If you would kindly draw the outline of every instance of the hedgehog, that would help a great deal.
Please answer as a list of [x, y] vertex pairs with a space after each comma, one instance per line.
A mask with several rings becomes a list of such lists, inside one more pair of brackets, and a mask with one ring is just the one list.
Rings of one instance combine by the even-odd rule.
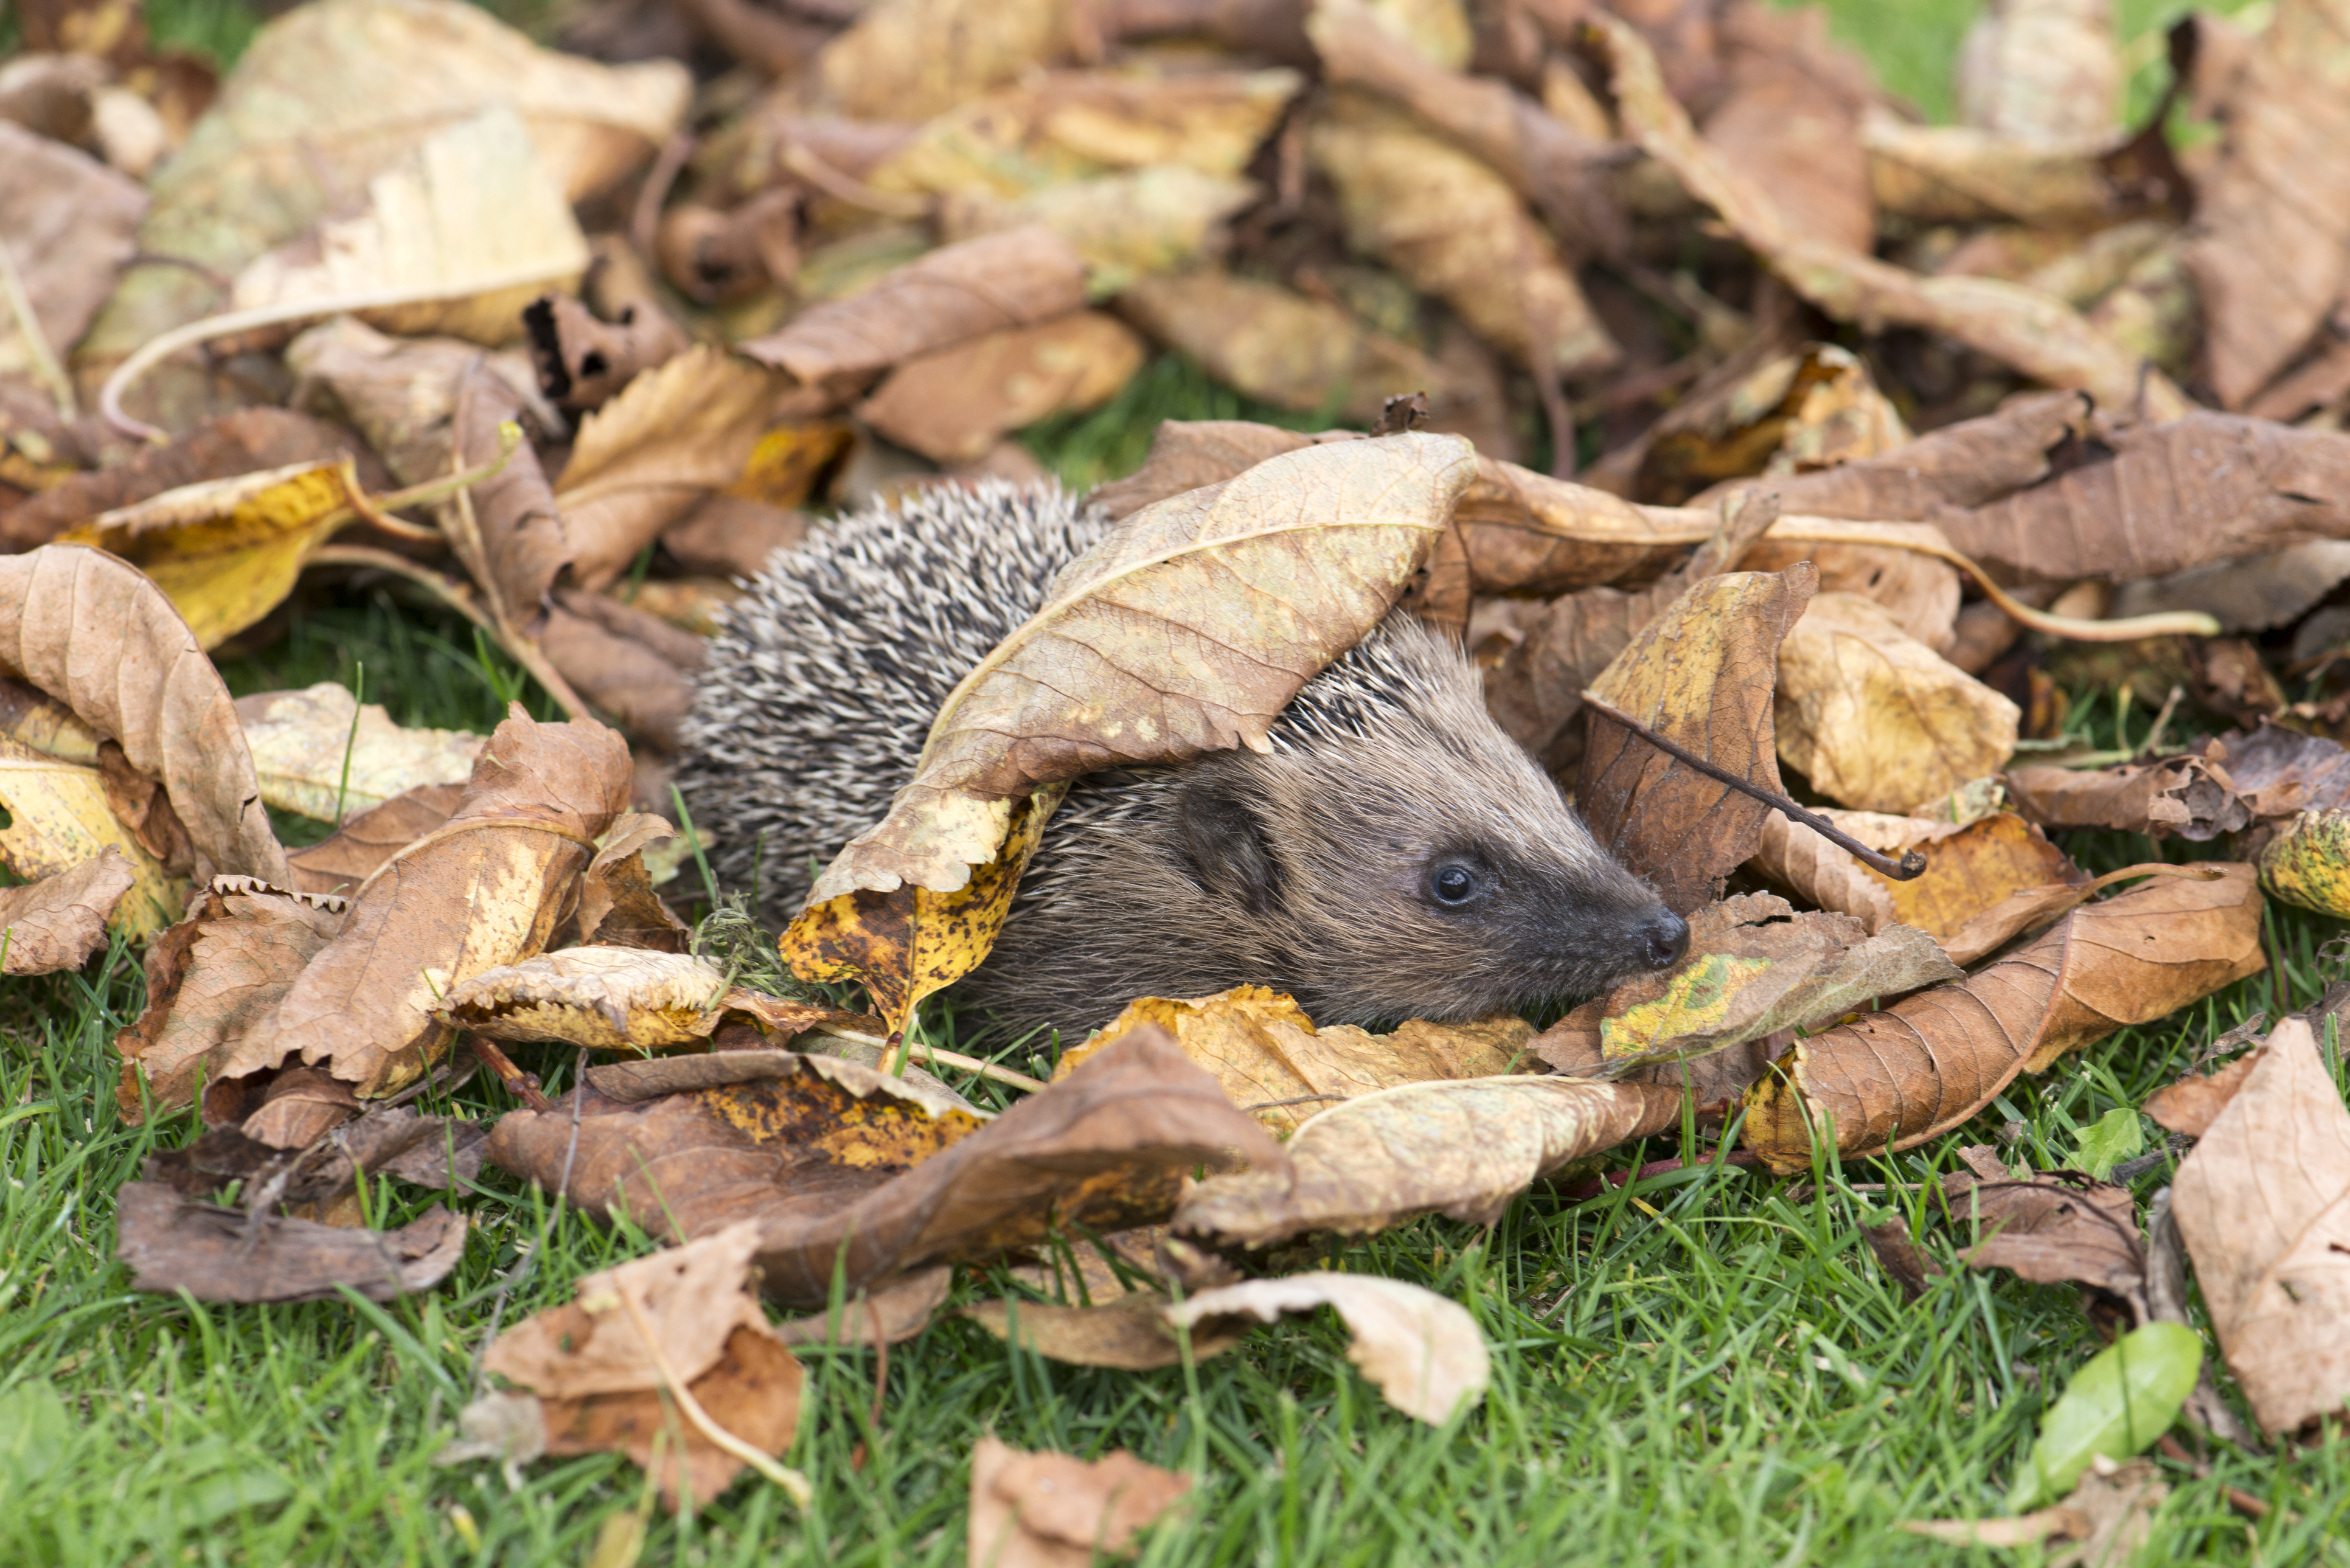
[[[1456, 643], [1400, 608], [1303, 686], [1270, 728], [1271, 751], [1218, 751], [1178, 765], [1118, 767], [1079, 778], [1047, 826], [990, 957], [953, 991], [1023, 1035], [1051, 1027], [1070, 1039], [1106, 1023], [1136, 997], [1196, 998], [1250, 983], [1288, 993], [1317, 1024], [1471, 1020], [1595, 993], [1627, 975], [1669, 967], [1687, 950], [1687, 924], [1598, 845], [1547, 774], [1488, 716], [1478, 670]], [[1054, 574], [1101, 538], [1114, 521], [1058, 488], [988, 483], [922, 488], [837, 521], [774, 562], [725, 612], [698, 680], [677, 781], [724, 885], [748, 890], [777, 926], [798, 911], [824, 859], [879, 819], [912, 773], [939, 706], [969, 669], [1040, 608]]]

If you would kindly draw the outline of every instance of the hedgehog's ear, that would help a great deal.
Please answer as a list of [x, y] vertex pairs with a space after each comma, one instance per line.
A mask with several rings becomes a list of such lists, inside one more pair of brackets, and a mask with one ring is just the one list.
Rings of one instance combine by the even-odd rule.
[[1187, 783], [1180, 794], [1177, 815], [1181, 841], [1196, 879], [1207, 892], [1232, 899], [1255, 914], [1268, 913], [1279, 900], [1278, 873], [1257, 812], [1243, 790], [1229, 779], [1201, 778]]

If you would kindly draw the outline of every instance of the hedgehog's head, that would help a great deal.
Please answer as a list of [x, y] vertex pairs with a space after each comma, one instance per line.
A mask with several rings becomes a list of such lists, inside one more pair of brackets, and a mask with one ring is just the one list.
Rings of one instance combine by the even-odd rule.
[[1175, 838], [1200, 888], [1262, 937], [1261, 961], [1276, 971], [1242, 977], [1289, 990], [1317, 1023], [1468, 1019], [1598, 992], [1623, 977], [1670, 967], [1687, 951], [1688, 925], [1600, 846], [1539, 765], [1487, 715], [1473, 667], [1415, 622], [1397, 616], [1347, 661], [1308, 687], [1284, 719], [1274, 754], [1220, 753], [1190, 764], [1179, 794]]

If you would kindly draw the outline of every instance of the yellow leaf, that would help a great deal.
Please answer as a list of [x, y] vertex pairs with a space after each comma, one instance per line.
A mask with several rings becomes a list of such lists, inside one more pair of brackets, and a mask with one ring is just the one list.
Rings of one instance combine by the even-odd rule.
[[61, 535], [61, 542], [97, 545], [135, 565], [161, 588], [207, 651], [262, 618], [285, 599], [311, 555], [339, 527], [355, 519], [359, 485], [351, 462], [311, 462], [186, 485], [104, 514]]
[[2297, 814], [2266, 846], [2260, 857], [2260, 882], [2270, 894], [2288, 903], [2338, 917], [2350, 918], [2350, 811], [2323, 810]]
[[179, 919], [185, 888], [168, 876], [161, 863], [140, 846], [109, 807], [99, 769], [47, 755], [14, 742], [0, 740], [0, 805], [10, 820], [0, 830], [0, 865], [29, 881], [56, 875], [93, 859], [110, 847], [120, 851], [134, 868], [134, 884], [117, 907], [109, 924], [135, 940], [171, 924]]
[[858, 981], [868, 986], [876, 1010], [895, 1032], [905, 1028], [920, 1000], [968, 974], [983, 961], [999, 934], [1025, 867], [1067, 786], [1058, 784], [1035, 792], [1010, 807], [1010, 826], [993, 860], [974, 868], [966, 887], [942, 893], [906, 883], [889, 892], [858, 889], [806, 908], [782, 936], [779, 948], [796, 977], [812, 982]]

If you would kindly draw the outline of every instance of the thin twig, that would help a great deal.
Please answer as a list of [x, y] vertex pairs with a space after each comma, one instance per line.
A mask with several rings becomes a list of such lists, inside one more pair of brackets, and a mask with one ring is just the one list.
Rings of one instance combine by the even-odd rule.
[[70, 421], [79, 415], [71, 380], [40, 325], [13, 255], [5, 242], [0, 242], [0, 288], [26, 345], [36, 376], [47, 385], [62, 418]]
[[646, 1317], [625, 1288], [615, 1293], [640, 1336], [655, 1369], [690, 1422], [712, 1444], [753, 1469], [779, 1488], [804, 1511], [813, 1505], [813, 1490], [805, 1475], [782, 1464], [717, 1423], [704, 1409], [670, 1362]]
[[478, 626], [545, 689], [571, 719], [590, 718], [590, 709], [530, 639], [509, 632], [473, 601], [470, 587], [452, 581], [429, 567], [391, 552], [367, 546], [331, 545], [314, 552], [307, 564], [362, 566], [393, 573], [429, 590], [441, 601]]
[[780, 161], [786, 169], [842, 202], [884, 215], [904, 219], [922, 219], [930, 214], [931, 198], [878, 190], [835, 166], [797, 138], [786, 135], [783, 141]]
[[[913, 1047], [920, 1050], [928, 1066], [943, 1064], [1028, 1092], [1038, 1092], [1048, 1086], [1045, 1082], [983, 1060], [924, 1043]], [[894, 1054], [900, 1048], [891, 1039], [850, 1030], [827, 1027], [813, 1032], [821, 1036], [876, 1046]]]
[[1845, 833], [1827, 818], [1804, 808], [1783, 794], [1746, 780], [1682, 748], [1629, 715], [1586, 690], [1581, 699], [1598, 716], [1622, 726], [1671, 757], [1711, 778], [1755, 799], [1829, 839], [1882, 875], [1900, 881], [1914, 879], [1928, 868], [1927, 856], [1914, 848], [1906, 852], [1898, 862]]
[[536, 1075], [522, 1070], [491, 1041], [480, 1035], [468, 1035], [467, 1044], [479, 1059], [535, 1112], [545, 1113], [554, 1109], [553, 1102], [545, 1095]]
[[654, 255], [660, 219], [668, 196], [696, 149], [696, 139], [687, 132], [680, 131], [671, 135], [644, 182], [631, 213], [629, 237], [639, 256], [649, 259]]

